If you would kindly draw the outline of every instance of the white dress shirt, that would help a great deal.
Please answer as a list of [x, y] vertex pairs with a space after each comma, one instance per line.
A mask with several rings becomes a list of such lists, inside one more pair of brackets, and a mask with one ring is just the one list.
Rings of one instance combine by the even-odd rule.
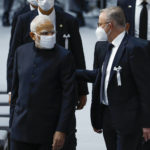
[[[54, 26], [55, 31], [56, 29], [56, 16], [55, 9], [53, 9], [53, 10], [49, 16], [50, 20]], [[38, 13], [39, 15], [43, 15], [40, 11], [38, 7]]]
[[104, 94], [105, 100], [102, 100], [102, 103], [105, 105], [109, 105], [108, 101], [108, 97], [107, 92], [109, 81], [111, 70], [114, 60], [120, 45], [125, 35], [125, 31], [121, 33], [112, 41], [113, 46], [114, 46], [112, 50], [112, 51], [108, 64], [106, 71], [106, 75], [104, 85]]
[[[143, 7], [141, 3], [144, 1], [142, 0], [136, 0], [135, 13], [135, 37], [139, 37], [139, 32], [140, 18], [141, 11]], [[150, 40], [150, 0], [145, 1], [149, 4], [147, 4], [148, 16], [148, 27], [147, 36], [147, 40]]]

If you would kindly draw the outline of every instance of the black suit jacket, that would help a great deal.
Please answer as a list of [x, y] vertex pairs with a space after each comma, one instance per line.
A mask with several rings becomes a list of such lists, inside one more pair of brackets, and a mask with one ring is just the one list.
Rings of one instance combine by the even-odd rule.
[[118, 0], [117, 5], [121, 7], [124, 11], [127, 21], [130, 25], [129, 34], [133, 36], [135, 35], [135, 10], [136, 0]]
[[14, 68], [13, 85], [12, 92], [10, 124], [11, 132], [11, 136], [14, 140], [19, 141], [30, 143], [38, 143], [52, 142], [53, 136], [55, 131], [58, 131], [66, 133], [70, 132], [69, 129], [71, 121], [74, 115], [75, 108], [76, 94], [76, 88], [74, 75], [75, 67], [74, 61], [71, 53], [60, 46], [56, 45], [54, 49], [50, 50], [42, 50], [35, 48], [33, 43], [29, 43], [24, 45], [23, 45], [17, 49], [16, 54]]
[[[57, 33], [56, 35], [57, 43], [64, 47], [65, 45], [65, 40], [63, 37], [64, 34], [70, 34], [69, 44], [69, 48], [71, 51], [73, 55], [77, 69], [85, 69], [85, 61], [84, 57], [83, 48], [78, 25], [77, 20], [70, 15], [60, 10], [56, 7], [56, 29]], [[38, 11], [36, 9], [35, 11], [31, 11], [27, 13], [20, 16], [19, 16], [15, 31], [13, 38], [12, 44], [10, 49], [8, 58], [7, 63], [7, 75], [8, 91], [11, 91], [12, 79], [12, 72], [13, 68], [14, 56], [16, 49], [21, 45], [32, 41], [29, 35], [30, 29], [30, 24], [33, 19], [38, 15]], [[79, 82], [78, 85], [78, 89], [79, 95], [84, 95], [88, 94], [87, 84], [86, 84], [83, 82]]]
[[22, 8], [21, 8], [14, 13], [12, 24], [11, 32], [10, 45], [11, 46], [12, 41], [15, 29], [17, 22], [19, 16], [29, 11], [30, 11], [30, 5], [26, 5]]
[[[108, 87], [108, 95], [109, 105], [112, 117], [112, 120], [115, 127], [118, 130], [123, 134], [134, 132], [137, 128], [142, 127], [150, 127], [150, 120], [148, 119], [150, 115], [149, 107], [150, 107], [149, 95], [150, 83], [149, 77], [150, 75], [150, 61], [149, 56], [150, 43], [147, 41], [139, 39], [126, 35], [121, 44], [119, 48], [113, 63], [109, 82]], [[86, 80], [88, 79], [92, 81], [93, 78], [97, 75], [94, 85], [93, 98], [92, 96], [91, 118], [93, 127], [97, 129], [102, 129], [102, 119], [103, 107], [100, 103], [100, 94], [101, 72], [101, 65], [98, 70], [90, 71], [85, 71], [79, 70], [77, 73], [78, 76]], [[122, 86], [118, 86], [117, 82], [116, 73], [113, 69], [116, 65], [116, 67], [121, 66], [122, 68], [120, 73], [121, 75]]]

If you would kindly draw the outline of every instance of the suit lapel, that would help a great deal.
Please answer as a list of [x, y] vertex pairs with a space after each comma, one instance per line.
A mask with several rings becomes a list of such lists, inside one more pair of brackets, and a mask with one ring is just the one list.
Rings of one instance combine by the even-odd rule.
[[110, 76], [109, 82], [111, 80], [115, 72], [114, 70], [113, 70], [115, 66], [118, 66], [118, 64], [122, 56], [126, 46], [128, 39], [128, 35], [126, 34], [121, 44], [122, 45], [120, 45], [114, 60], [112, 66]]
[[63, 16], [60, 14], [64, 12], [57, 11], [57, 8], [56, 10], [56, 39], [58, 43], [60, 40], [61, 38], [62, 40], [64, 27]]

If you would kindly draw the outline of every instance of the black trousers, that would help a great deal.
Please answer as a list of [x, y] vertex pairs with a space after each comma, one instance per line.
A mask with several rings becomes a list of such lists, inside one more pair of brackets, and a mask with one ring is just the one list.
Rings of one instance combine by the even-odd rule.
[[[10, 150], [52, 150], [52, 141], [48, 143], [42, 144], [36, 144], [26, 143], [18, 141], [15, 141], [11, 139], [10, 148]], [[76, 144], [77, 146], [76, 142], [77, 144], [76, 140], [75, 133], [76, 132], [72, 133], [66, 137], [66, 142], [65, 140], [64, 148], [61, 150], [76, 150]]]
[[3, 16], [7, 16], [5, 17], [9, 16], [9, 14], [11, 10], [14, 0], [3, 0], [4, 8], [4, 12]]
[[107, 149], [108, 150], [138, 150], [136, 149], [140, 150], [141, 145], [140, 144], [141, 132], [139, 128], [139, 132], [133, 133], [129, 135], [122, 135], [114, 128], [111, 117], [110, 111], [108, 107], [107, 106], [103, 106], [106, 108], [104, 108], [103, 119], [103, 134], [105, 142]]

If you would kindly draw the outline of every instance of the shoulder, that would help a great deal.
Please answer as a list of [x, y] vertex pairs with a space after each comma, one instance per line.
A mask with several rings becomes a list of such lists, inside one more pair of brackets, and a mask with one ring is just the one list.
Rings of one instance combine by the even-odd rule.
[[31, 43], [24, 44], [18, 47], [16, 51], [17, 55], [19, 55], [21, 53], [27, 52], [27, 50], [33, 49], [34, 43], [35, 42], [29, 42]]
[[37, 13], [37, 10], [32, 10], [34, 11], [28, 11], [25, 13], [19, 16], [19, 18], [25, 19], [29, 20], [28, 19], [33, 16]]
[[64, 11], [58, 9], [54, 9], [56, 10], [56, 15], [57, 13], [58, 17], [60, 17], [58, 16], [63, 17], [61, 18], [67, 21], [76, 21], [76, 18], [68, 13], [67, 13]]
[[95, 52], [97, 52], [103, 50], [101, 51], [106, 51], [107, 50], [107, 46], [108, 42], [106, 41], [98, 41], [95, 46]]
[[137, 38], [130, 36], [128, 42], [127, 47], [131, 54], [141, 52], [147, 52], [145, 53], [149, 52], [150, 46], [150, 42], [149, 41], [138, 38]]
[[26, 7], [20, 8], [15, 12], [14, 16], [18, 16], [23, 14], [29, 11], [30, 9], [29, 5], [24, 6]]

